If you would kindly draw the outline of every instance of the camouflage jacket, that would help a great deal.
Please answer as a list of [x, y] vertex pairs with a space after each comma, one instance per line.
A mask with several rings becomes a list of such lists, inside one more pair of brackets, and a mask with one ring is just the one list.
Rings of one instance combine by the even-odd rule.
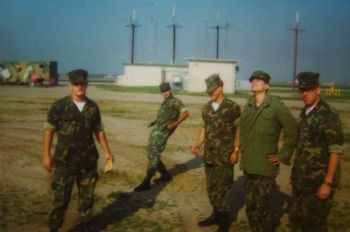
[[103, 129], [99, 109], [96, 103], [87, 98], [86, 103], [81, 113], [72, 100], [71, 96], [68, 96], [57, 101], [52, 105], [47, 117], [47, 121], [45, 125], [45, 129], [56, 132], [58, 136], [57, 144], [53, 158], [57, 167], [75, 167], [78, 165], [86, 167], [95, 166], [98, 158], [98, 153], [94, 141], [93, 134]]
[[[240, 165], [242, 170], [250, 174], [255, 174], [272, 177], [277, 175], [279, 171], [279, 167], [276, 165], [272, 165], [268, 160], [268, 155], [277, 155], [279, 159], [282, 163], [289, 164], [290, 159], [292, 156], [296, 145], [297, 129], [297, 123], [296, 121], [289, 111], [277, 97], [267, 94], [264, 99], [260, 107], [257, 108], [253, 97], [249, 98], [240, 118], [240, 129], [241, 149], [242, 153]], [[278, 143], [280, 136], [282, 130], [283, 132], [283, 146], [278, 150]]]
[[[293, 186], [298, 187], [301, 189], [315, 191], [323, 182], [328, 166], [329, 154], [332, 153], [342, 154], [343, 134], [342, 135], [341, 122], [338, 113], [325, 102], [321, 99], [317, 106], [307, 115], [304, 108], [302, 109], [300, 114], [301, 120], [299, 124], [298, 141], [296, 152], [296, 156], [292, 171], [292, 178]], [[335, 178], [333, 181], [333, 186], [338, 186], [340, 169], [338, 168]]]
[[159, 110], [157, 116], [156, 120], [151, 123], [150, 126], [156, 125], [158, 127], [164, 129], [167, 125], [175, 120], [180, 114], [181, 113], [186, 111], [186, 110], [182, 101], [177, 98], [173, 96], [171, 96], [163, 101]]
[[226, 164], [230, 162], [230, 157], [234, 149], [234, 142], [236, 130], [237, 129], [234, 123], [236, 119], [240, 117], [240, 107], [236, 103], [226, 97], [219, 107], [219, 109], [215, 112], [212, 106], [212, 101], [208, 102], [202, 109], [202, 116], [204, 124], [205, 134], [204, 149], [204, 153], [203, 157], [205, 163], [211, 163], [219, 165]]

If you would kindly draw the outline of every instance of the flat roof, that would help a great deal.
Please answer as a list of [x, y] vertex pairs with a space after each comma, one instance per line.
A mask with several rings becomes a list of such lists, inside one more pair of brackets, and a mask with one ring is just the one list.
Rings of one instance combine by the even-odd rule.
[[168, 64], [152, 63], [123, 63], [124, 65], [137, 66], [149, 66], [166, 67], [173, 67], [188, 68], [188, 65], [182, 65], [172, 64]]
[[202, 58], [204, 59], [200, 58], [187, 58], [187, 61], [188, 59], [191, 63], [191, 61], [200, 62], [204, 62], [219, 63], [238, 63], [237, 61], [228, 59], [206, 59]]

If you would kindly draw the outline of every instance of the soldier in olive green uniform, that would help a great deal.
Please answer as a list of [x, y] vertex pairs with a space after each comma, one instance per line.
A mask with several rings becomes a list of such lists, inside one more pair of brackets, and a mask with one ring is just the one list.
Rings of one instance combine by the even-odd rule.
[[[93, 135], [95, 134], [105, 153], [105, 160], [114, 160], [109, 148], [101, 121], [100, 112], [96, 103], [86, 97], [87, 82], [88, 72], [84, 70], [74, 70], [68, 74], [70, 82], [69, 87], [71, 92], [71, 96], [64, 97], [53, 104], [48, 114], [44, 135], [44, 150], [42, 163], [45, 170], [50, 171], [54, 170], [53, 174], [52, 187], [54, 194], [54, 201], [49, 220], [49, 226], [51, 231], [58, 231], [59, 227], [63, 224], [64, 218], [70, 199], [73, 187], [75, 182], [78, 188], [79, 198], [79, 212], [81, 213], [83, 229], [88, 232], [88, 222], [93, 204], [94, 200], [93, 195], [95, 186], [98, 178], [97, 169], [98, 152], [95, 146]], [[51, 157], [51, 149], [53, 138], [56, 132], [58, 137], [55, 153]]]
[[173, 179], [163, 163], [160, 159], [161, 154], [164, 150], [166, 146], [168, 139], [175, 130], [180, 123], [186, 119], [189, 115], [186, 109], [183, 104], [180, 100], [173, 96], [169, 83], [162, 83], [159, 87], [164, 100], [158, 112], [156, 120], [152, 122], [149, 126], [152, 130], [149, 136], [147, 148], [147, 152], [148, 164], [147, 169], [146, 176], [142, 182], [133, 190], [137, 192], [149, 190], [151, 187], [151, 179], [158, 170], [161, 174], [160, 181], [168, 182]]
[[[240, 118], [240, 140], [242, 156], [240, 165], [245, 177], [244, 186], [245, 196], [246, 212], [251, 230], [254, 232], [267, 232], [274, 231], [277, 222], [273, 222], [269, 204], [272, 197], [276, 190], [276, 184], [275, 179], [278, 174], [280, 162], [288, 164], [295, 148], [296, 142], [297, 125], [296, 121], [280, 100], [268, 93], [270, 77], [269, 74], [263, 71], [254, 71], [249, 79], [251, 83], [251, 89], [254, 95], [249, 98]], [[278, 150], [278, 142], [282, 130], [283, 132], [283, 146]]]
[[206, 183], [209, 200], [213, 208], [213, 212], [209, 217], [198, 223], [199, 226], [209, 226], [215, 224], [219, 224], [218, 231], [222, 232], [229, 231], [230, 222], [228, 213], [229, 211], [229, 193], [233, 179], [233, 164], [237, 163], [238, 159], [238, 146], [237, 141], [235, 142], [237, 129], [234, 122], [240, 117], [240, 107], [234, 102], [223, 95], [223, 83], [218, 74], [213, 74], [206, 79], [207, 91], [211, 99], [202, 109], [203, 126], [200, 130], [199, 136], [197, 142], [191, 146], [191, 152], [197, 156], [203, 143], [204, 143], [204, 151], [203, 158], [205, 166]]
[[306, 106], [301, 110], [299, 126], [298, 140], [296, 152], [296, 158], [293, 167], [291, 176], [292, 190], [292, 202], [290, 208], [290, 218], [292, 231], [315, 232], [322, 232], [327, 231], [327, 218], [330, 212], [332, 205], [332, 198], [339, 183], [340, 171], [339, 166], [340, 157], [343, 152], [342, 146], [343, 142], [343, 136], [339, 114], [320, 97], [319, 74], [310, 72], [303, 72], [298, 74], [297, 78], [299, 82], [300, 95]]

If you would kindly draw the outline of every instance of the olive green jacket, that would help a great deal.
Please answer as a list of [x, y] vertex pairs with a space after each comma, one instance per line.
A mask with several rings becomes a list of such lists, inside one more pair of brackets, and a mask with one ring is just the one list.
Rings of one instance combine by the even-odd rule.
[[[267, 157], [270, 155], [277, 155], [280, 161], [285, 164], [288, 164], [296, 146], [297, 134], [297, 123], [296, 121], [289, 111], [277, 97], [267, 94], [260, 107], [257, 108], [253, 97], [249, 98], [240, 118], [240, 134], [242, 153], [241, 161], [240, 165], [242, 170], [250, 174], [255, 174], [272, 177], [277, 175], [279, 170], [279, 166], [270, 164]], [[281, 132], [283, 132], [283, 146], [278, 150], [278, 144]]]

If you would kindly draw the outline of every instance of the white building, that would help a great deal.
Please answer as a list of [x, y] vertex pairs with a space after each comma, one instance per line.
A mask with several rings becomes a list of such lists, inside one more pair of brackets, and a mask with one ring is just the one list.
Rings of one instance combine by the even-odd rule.
[[188, 66], [184, 65], [174, 65], [152, 64], [144, 64], [140, 63], [134, 64], [124, 64], [124, 75], [118, 76], [116, 84], [122, 86], [157, 86], [163, 82], [170, 82], [175, 87], [191, 92], [203, 92], [206, 90], [205, 79], [212, 74], [217, 73], [219, 74], [224, 83], [224, 92], [229, 93], [234, 93], [235, 91], [236, 70], [237, 62], [232, 60], [201, 59], [194, 59], [190, 58]]
[[237, 62], [232, 60], [203, 59], [189, 59], [189, 70], [188, 83], [184, 90], [191, 92], [203, 92], [206, 88], [205, 79], [209, 76], [215, 73], [219, 74], [224, 83], [224, 92], [229, 93], [235, 93], [236, 68]]

